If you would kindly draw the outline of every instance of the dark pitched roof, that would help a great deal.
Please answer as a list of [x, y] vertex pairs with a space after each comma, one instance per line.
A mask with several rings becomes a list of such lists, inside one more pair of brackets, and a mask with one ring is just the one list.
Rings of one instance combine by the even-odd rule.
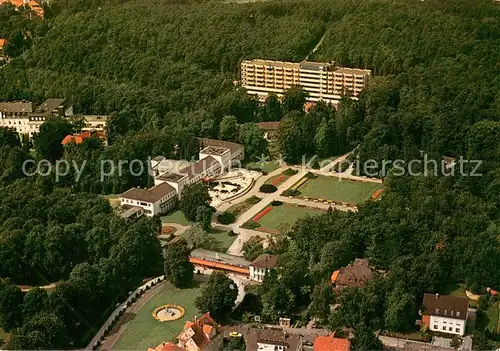
[[424, 294], [423, 303], [424, 310], [423, 313], [426, 314], [444, 317], [466, 320], [467, 316], [469, 302], [467, 297], [460, 297], [448, 295], [430, 294]]
[[280, 125], [280, 122], [260, 122], [256, 124], [259, 128], [263, 130], [270, 131], [278, 130]]
[[252, 266], [253, 266], [257, 268], [262, 268], [271, 269], [275, 267], [277, 263], [278, 259], [278, 256], [267, 254], [263, 254], [259, 256], [252, 262]]
[[55, 110], [65, 102], [65, 99], [47, 99], [47, 100], [43, 102], [40, 106], [39, 105], [35, 111], [36, 112], [43, 113], [52, 112]]
[[350, 264], [346, 267], [341, 268], [332, 275], [332, 282], [337, 286], [359, 287], [360, 288], [364, 287], [366, 283], [373, 278], [373, 270], [369, 265], [367, 260], [357, 258], [354, 262]]
[[31, 113], [33, 110], [33, 104], [30, 102], [19, 101], [15, 102], [0, 102], [0, 112], [9, 113]]
[[153, 203], [159, 200], [163, 197], [172, 192], [177, 191], [167, 183], [162, 183], [149, 189], [133, 188], [120, 195], [120, 197], [131, 199], [138, 201], [142, 201], [146, 202]]

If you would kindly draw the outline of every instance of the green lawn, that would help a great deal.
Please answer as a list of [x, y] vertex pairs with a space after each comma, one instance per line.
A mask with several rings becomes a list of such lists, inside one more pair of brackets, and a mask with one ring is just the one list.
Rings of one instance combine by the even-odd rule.
[[358, 204], [370, 199], [371, 195], [378, 189], [384, 188], [381, 184], [364, 182], [352, 181], [352, 180], [323, 176], [319, 176], [316, 178], [310, 179], [298, 189], [302, 196], [312, 198], [343, 202], [354, 204]]
[[[200, 291], [199, 287], [188, 289], [178, 289], [166, 282], [159, 293], [146, 303], [126, 326], [122, 334], [113, 347], [114, 350], [146, 350], [150, 347], [155, 347], [164, 341], [170, 341], [176, 337], [181, 331], [186, 321], [191, 320], [199, 314], [197, 310], [194, 306], [194, 302]], [[185, 314], [181, 319], [170, 322], [161, 322], [156, 320], [152, 315], [153, 310], [159, 306], [167, 303], [182, 305], [185, 309]]]
[[307, 215], [314, 215], [326, 213], [324, 211], [317, 209], [302, 207], [284, 203], [283, 205], [273, 207], [272, 210], [262, 217], [258, 222], [260, 225], [262, 227], [273, 230], [279, 230], [285, 225], [293, 225], [298, 219], [303, 217]]
[[487, 316], [489, 321], [488, 325], [488, 329], [493, 333], [497, 333], [500, 329], [499, 319], [500, 307], [500, 302], [497, 301], [495, 304], [490, 305], [486, 313]]
[[[208, 234], [209, 235], [215, 239], [219, 244], [218, 251], [222, 253], [225, 253], [229, 248], [232, 244], [236, 238], [236, 236], [229, 236], [227, 231], [220, 230], [216, 229], [212, 229]], [[179, 236], [186, 238], [187, 238], [188, 232], [189, 231], [185, 231], [184, 233]]]
[[279, 166], [278, 162], [274, 161], [270, 161], [272, 162], [253, 162], [248, 164], [247, 167], [247, 168], [251, 168], [255, 169], [258, 168], [265, 172], [269, 173], [279, 168]]
[[0, 347], [10, 338], [10, 334], [6, 332], [1, 328], [0, 329]]
[[192, 225], [193, 223], [188, 221], [180, 210], [175, 210], [177, 211], [172, 212], [165, 216], [162, 216], [161, 219], [163, 223], [175, 223], [186, 226]]

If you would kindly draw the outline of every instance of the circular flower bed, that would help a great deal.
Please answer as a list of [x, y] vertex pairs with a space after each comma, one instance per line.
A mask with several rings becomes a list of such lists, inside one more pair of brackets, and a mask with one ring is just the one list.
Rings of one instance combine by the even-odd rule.
[[183, 317], [185, 313], [185, 309], [181, 306], [172, 304], [165, 304], [154, 309], [152, 314], [155, 319], [161, 322], [169, 321], [173, 321], [179, 319]]

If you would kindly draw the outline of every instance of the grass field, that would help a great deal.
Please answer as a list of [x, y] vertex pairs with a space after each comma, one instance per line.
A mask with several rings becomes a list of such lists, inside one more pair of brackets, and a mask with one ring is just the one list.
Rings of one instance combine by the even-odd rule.
[[248, 164], [247, 167], [250, 168], [256, 169], [258, 168], [265, 172], [269, 173], [279, 168], [279, 163], [275, 161], [270, 161], [272, 162], [253, 162]]
[[0, 329], [0, 347], [10, 338], [10, 334], [6, 332], [1, 328]]
[[368, 200], [377, 189], [383, 188], [382, 184], [353, 181], [352, 180], [323, 176], [319, 176], [316, 178], [310, 179], [298, 189], [302, 196], [313, 198], [344, 202], [354, 204], [358, 204]]
[[192, 225], [193, 223], [188, 221], [180, 210], [175, 210], [177, 211], [172, 212], [165, 216], [162, 216], [161, 219], [163, 223], [175, 223], [186, 226]]
[[[182, 330], [186, 321], [193, 319], [194, 316], [199, 315], [196, 308], [194, 302], [200, 291], [199, 286], [191, 289], [178, 289], [174, 287], [169, 283], [165, 283], [157, 295], [152, 298], [143, 306], [125, 328], [122, 334], [113, 347], [114, 350], [146, 350], [150, 347], [155, 347], [164, 341], [170, 341], [178, 335]], [[153, 310], [159, 306], [167, 303], [180, 305], [185, 308], [185, 315], [178, 320], [169, 322], [161, 322], [156, 320], [152, 315]]]
[[500, 308], [500, 303], [498, 300], [496, 303], [491, 305], [488, 309], [486, 314], [488, 318], [489, 322], [487, 326], [491, 333], [496, 333], [500, 331], [500, 322], [499, 318]]
[[[214, 238], [219, 244], [218, 251], [222, 253], [225, 253], [229, 248], [232, 244], [236, 238], [236, 236], [229, 236], [227, 231], [213, 229], [207, 234], [210, 236]], [[187, 238], [188, 232], [189, 231], [187, 231], [180, 235], [182, 237]]]
[[283, 205], [274, 207], [273, 206], [272, 210], [262, 217], [258, 222], [260, 225], [262, 227], [273, 230], [277, 230], [281, 229], [284, 225], [293, 225], [297, 219], [301, 218], [307, 215], [313, 215], [322, 214], [326, 212], [316, 209], [296, 206], [289, 204], [284, 203]]

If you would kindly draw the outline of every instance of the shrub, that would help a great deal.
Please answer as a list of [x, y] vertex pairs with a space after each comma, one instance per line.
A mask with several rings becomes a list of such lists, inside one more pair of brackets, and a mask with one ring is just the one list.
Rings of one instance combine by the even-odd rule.
[[315, 169], [320, 169], [320, 165], [318, 159], [316, 159], [318, 158], [314, 159], [311, 165], [312, 168]]
[[251, 204], [256, 204], [261, 201], [261, 198], [257, 196], [256, 197], [255, 195], [245, 200], [246, 203]]
[[277, 200], [275, 200], [271, 202], [271, 206], [281, 206], [283, 203], [284, 202]]
[[237, 236], [237, 232], [236, 234], [233, 230], [231, 230], [228, 232], [228, 236], [233, 237], [233, 236]]
[[255, 229], [261, 226], [260, 225], [258, 222], [254, 222], [251, 220], [250, 220], [246, 222], [242, 225], [242, 228], [249, 229]]
[[317, 178], [317, 175], [314, 174], [310, 172], [309, 172], [305, 174], [305, 177], [309, 179], [313, 179]]
[[224, 225], [230, 224], [234, 222], [236, 218], [236, 216], [234, 213], [230, 212], [224, 212], [218, 215], [218, 221], [222, 224], [226, 224]]
[[333, 167], [335, 172], [342, 173], [346, 171], [349, 167], [350, 166], [350, 162], [345, 160], [343, 161], [338, 163]]
[[284, 170], [282, 173], [287, 176], [292, 176], [298, 173], [298, 171], [291, 168], [287, 168], [289, 169]]
[[268, 175], [268, 172], [266, 171], [261, 171], [262, 175], [265, 175], [263, 176]]
[[263, 184], [260, 188], [259, 190], [264, 193], [273, 193], [277, 191], [277, 187], [271, 184]]
[[300, 191], [296, 189], [288, 189], [284, 191], [283, 191], [282, 195], [285, 196], [298, 196], [300, 195]]

